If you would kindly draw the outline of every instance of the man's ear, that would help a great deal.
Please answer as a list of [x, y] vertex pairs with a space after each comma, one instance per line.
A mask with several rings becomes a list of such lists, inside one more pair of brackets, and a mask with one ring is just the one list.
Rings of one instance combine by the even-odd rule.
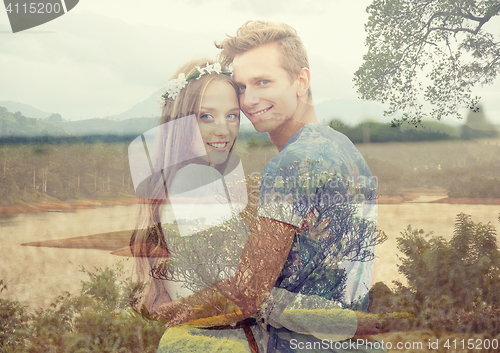
[[297, 77], [297, 83], [298, 81], [297, 90], [297, 96], [299, 97], [303, 97], [308, 95], [308, 91], [310, 87], [310, 79], [311, 81], [310, 70], [307, 68], [302, 68], [299, 73]]

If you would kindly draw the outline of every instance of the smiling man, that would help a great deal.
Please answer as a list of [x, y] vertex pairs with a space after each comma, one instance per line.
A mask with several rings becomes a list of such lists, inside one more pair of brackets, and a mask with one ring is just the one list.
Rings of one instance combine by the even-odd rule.
[[[319, 124], [314, 108], [310, 86], [311, 78], [307, 54], [295, 30], [286, 24], [257, 21], [242, 25], [234, 37], [229, 37], [219, 44], [221, 63], [232, 65], [240, 96], [240, 108], [258, 132], [267, 133], [280, 153], [268, 162], [263, 171], [259, 192], [258, 216], [260, 221], [272, 226], [284, 225], [292, 232], [293, 240], [283, 267], [269, 266], [269, 272], [280, 272], [265, 304], [255, 316], [262, 320], [267, 328], [265, 351], [295, 352], [292, 342], [331, 352], [352, 351], [384, 351], [372, 335], [365, 341], [360, 340], [361, 335], [376, 334], [381, 324], [360, 312], [367, 310], [367, 295], [372, 279], [376, 237], [376, 183], [364, 159], [347, 137], [329, 127]], [[290, 232], [284, 232], [282, 238], [275, 241], [289, 242]], [[312, 311], [307, 309], [329, 309], [327, 316]], [[325, 349], [325, 339], [332, 343]], [[357, 310], [340, 310], [347, 307]]]
[[233, 62], [234, 77], [238, 84], [240, 95], [240, 108], [252, 123], [258, 132], [268, 132], [272, 141], [281, 151], [286, 143], [303, 125], [311, 123], [318, 123], [312, 102], [310, 87], [310, 73], [308, 67], [307, 57], [305, 51], [298, 53], [300, 58], [286, 60], [291, 62], [287, 70], [284, 65], [285, 57], [289, 57], [284, 47], [276, 42], [268, 42], [243, 53], [234, 55]]

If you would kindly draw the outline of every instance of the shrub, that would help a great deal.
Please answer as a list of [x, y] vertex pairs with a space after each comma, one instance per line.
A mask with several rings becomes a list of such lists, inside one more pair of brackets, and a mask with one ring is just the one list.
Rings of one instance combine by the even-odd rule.
[[[13, 352], [15, 348], [23, 345], [28, 335], [27, 331], [29, 323], [30, 316], [27, 312], [25, 306], [23, 306], [18, 302], [4, 299], [0, 299], [0, 325], [1, 329], [0, 334], [0, 352]], [[0, 280], [0, 293], [7, 288], [3, 280]]]
[[[131, 309], [129, 302], [130, 298], [134, 297], [134, 286], [130, 278], [120, 280], [123, 275], [123, 267], [119, 264], [112, 268], [96, 269], [92, 272], [83, 269], [81, 270], [89, 275], [90, 281], [82, 281], [82, 289], [79, 295], [74, 296], [69, 293], [59, 297], [46, 309], [37, 310], [32, 314], [27, 314], [26, 309], [17, 302], [0, 300], [0, 323], [3, 329], [1, 339], [4, 345], [0, 347], [0, 352], [28, 352], [32, 353], [63, 352], [156, 352], [160, 339], [164, 332], [164, 328], [161, 322], [146, 319]], [[5, 288], [1, 280], [0, 287]]]
[[414, 327], [447, 330], [458, 332], [498, 332], [500, 320], [496, 318], [500, 312], [500, 254], [497, 244], [495, 228], [489, 224], [474, 223], [469, 215], [462, 214], [457, 215], [453, 238], [449, 241], [437, 236], [425, 235], [423, 230], [412, 230], [410, 226], [398, 239], [398, 249], [404, 254], [400, 258], [402, 263], [398, 267], [399, 272], [405, 276], [408, 282], [408, 287], [396, 282], [398, 302], [399, 309], [415, 315]]

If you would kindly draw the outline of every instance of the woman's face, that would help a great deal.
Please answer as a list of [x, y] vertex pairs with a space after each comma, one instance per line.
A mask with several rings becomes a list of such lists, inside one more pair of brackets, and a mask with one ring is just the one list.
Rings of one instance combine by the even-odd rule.
[[240, 113], [239, 104], [235, 90], [229, 82], [225, 81], [212, 81], [207, 86], [203, 97], [201, 101], [200, 113], [198, 119], [198, 124], [206, 151], [209, 157], [209, 163], [213, 165], [221, 164], [225, 162], [228, 154], [234, 143], [239, 131], [239, 115]]

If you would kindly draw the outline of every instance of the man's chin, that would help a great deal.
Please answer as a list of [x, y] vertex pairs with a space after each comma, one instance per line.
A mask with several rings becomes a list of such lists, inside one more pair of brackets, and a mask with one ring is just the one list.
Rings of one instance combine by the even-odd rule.
[[261, 122], [255, 122], [257, 123], [252, 123], [253, 126], [256, 131], [260, 133], [264, 133], [269, 132], [269, 127], [266, 127], [266, 124]]
[[283, 123], [282, 119], [273, 118], [267, 119], [249, 119], [253, 126], [256, 131], [260, 133], [271, 132], [274, 130]]

